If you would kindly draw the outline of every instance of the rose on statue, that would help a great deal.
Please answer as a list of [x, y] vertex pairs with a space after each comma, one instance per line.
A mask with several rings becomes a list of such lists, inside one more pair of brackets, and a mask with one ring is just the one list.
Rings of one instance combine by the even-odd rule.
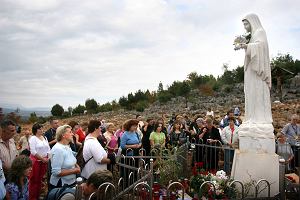
[[245, 45], [248, 44], [251, 38], [251, 34], [252, 33], [249, 32], [245, 33], [246, 34], [236, 36], [234, 40], [234, 50], [238, 50], [244, 48]]

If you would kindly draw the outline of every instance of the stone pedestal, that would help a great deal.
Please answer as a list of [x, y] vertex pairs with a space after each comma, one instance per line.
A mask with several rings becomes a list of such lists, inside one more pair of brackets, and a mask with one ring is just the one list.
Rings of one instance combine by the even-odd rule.
[[[273, 128], [272, 124], [255, 124], [243, 123], [239, 128], [239, 149], [235, 151], [234, 159], [232, 168], [231, 177], [235, 180], [239, 180], [244, 183], [248, 183], [253, 180], [256, 182], [262, 179], [266, 179], [271, 185], [271, 196], [274, 196], [279, 193], [279, 160], [278, 156], [275, 152], [275, 140], [273, 132]], [[264, 192], [258, 195], [262, 197], [267, 197], [267, 190]], [[255, 187], [251, 191], [251, 196], [255, 196]], [[260, 184], [260, 188], [266, 186], [266, 183]]]

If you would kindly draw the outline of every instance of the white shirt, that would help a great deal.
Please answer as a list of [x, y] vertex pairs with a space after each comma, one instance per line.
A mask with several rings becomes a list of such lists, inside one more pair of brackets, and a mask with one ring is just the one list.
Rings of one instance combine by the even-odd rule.
[[233, 134], [231, 129], [230, 126], [226, 126], [223, 130], [221, 136], [222, 142], [227, 145], [228, 144], [233, 144], [237, 142], [238, 140], [238, 127], [236, 126], [234, 126], [234, 129]]
[[[101, 164], [99, 163], [103, 160], [102, 159], [107, 157], [107, 153], [98, 141], [97, 138], [88, 135], [85, 139], [83, 150], [83, 157], [85, 161], [88, 161], [84, 167], [82, 171], [81, 176], [87, 179], [91, 174], [97, 170], [103, 170], [107, 169], [107, 164]], [[90, 160], [88, 160], [92, 157], [94, 157]]]
[[32, 155], [36, 155], [37, 154], [41, 156], [42, 157], [47, 157], [47, 156], [50, 152], [50, 147], [47, 140], [44, 137], [42, 141], [34, 135], [29, 140], [30, 151]]

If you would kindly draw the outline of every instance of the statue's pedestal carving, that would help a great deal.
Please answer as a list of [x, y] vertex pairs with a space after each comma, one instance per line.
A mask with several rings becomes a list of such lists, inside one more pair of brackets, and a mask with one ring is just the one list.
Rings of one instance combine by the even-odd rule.
[[[279, 193], [279, 160], [278, 156], [275, 152], [275, 140], [273, 132], [273, 128], [272, 124], [251, 124], [245, 123], [240, 126], [239, 131], [239, 149], [235, 151], [234, 159], [232, 169], [231, 175], [234, 180], [239, 180], [245, 183], [249, 183], [252, 179], [256, 182], [262, 179], [266, 179], [271, 185], [271, 196], [274, 196]], [[267, 197], [267, 188], [264, 192], [260, 193], [259, 196]], [[254, 187], [251, 191], [251, 195], [255, 196], [255, 190]], [[263, 183], [260, 186], [260, 188], [267, 186]]]

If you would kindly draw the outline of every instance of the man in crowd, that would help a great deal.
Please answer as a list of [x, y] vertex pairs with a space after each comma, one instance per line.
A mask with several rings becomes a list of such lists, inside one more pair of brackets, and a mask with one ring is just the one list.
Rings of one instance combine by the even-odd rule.
[[298, 115], [294, 114], [291, 118], [291, 122], [284, 126], [284, 127], [281, 132], [282, 134], [286, 135], [287, 139], [287, 140], [291, 145], [295, 145], [295, 144], [300, 137], [300, 125], [298, 123], [299, 118]]
[[234, 124], [237, 126], [241, 125], [240, 124], [238, 120], [236, 119], [235, 119], [233, 110], [229, 110], [227, 113], [227, 115], [221, 120], [220, 124], [220, 128], [222, 129], [229, 125], [229, 120], [230, 118], [234, 118]]
[[57, 142], [55, 137], [56, 135], [56, 129], [57, 129], [59, 125], [59, 121], [56, 119], [51, 119], [50, 122], [50, 126], [52, 127], [45, 132], [45, 137], [47, 138], [50, 148], [52, 148], [56, 143]]
[[2, 122], [1, 125], [2, 132], [0, 140], [0, 160], [2, 160], [3, 167], [4, 173], [7, 177], [8, 170], [9, 170], [14, 159], [18, 156], [18, 152], [13, 137], [16, 133], [16, 126], [14, 122], [10, 120], [6, 120]]
[[[82, 190], [84, 197], [84, 199], [89, 199], [90, 196], [95, 192], [97, 191], [98, 187], [102, 184], [107, 182], [111, 183], [113, 179], [112, 178], [112, 173], [108, 170], [98, 170], [96, 171], [90, 175], [86, 182], [81, 185], [82, 186]], [[75, 200], [75, 198], [74, 194], [70, 193], [66, 193], [61, 199], [62, 200]], [[106, 196], [104, 190], [101, 194], [101, 196], [99, 199], [107, 200], [110, 199], [112, 199]], [[93, 195], [90, 199], [96, 199], [96, 195]]]
[[291, 117], [291, 119], [290, 123], [286, 124], [282, 130], [281, 133], [286, 136], [286, 139], [287, 141], [291, 146], [295, 156], [293, 160], [292, 158], [291, 165], [293, 169], [295, 166], [299, 167], [298, 161], [299, 162], [298, 158], [299, 152], [300, 154], [299, 149], [296, 145], [297, 141], [300, 141], [300, 126], [298, 122], [299, 121], [299, 117], [297, 114], [293, 114]]

